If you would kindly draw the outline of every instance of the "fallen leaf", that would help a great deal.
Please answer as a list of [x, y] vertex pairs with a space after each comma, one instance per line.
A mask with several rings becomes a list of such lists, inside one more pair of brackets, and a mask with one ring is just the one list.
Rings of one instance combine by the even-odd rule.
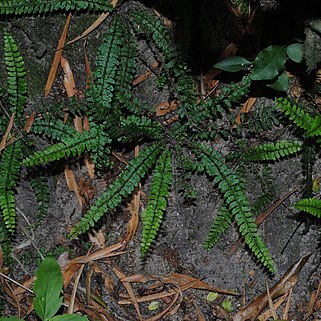
[[86, 201], [80, 195], [77, 183], [73, 172], [69, 165], [66, 164], [64, 167], [64, 171], [65, 177], [69, 190], [69, 191], [74, 192], [77, 198], [79, 204], [82, 209], [83, 205], [83, 203]]
[[75, 96], [77, 92], [73, 74], [69, 63], [67, 59], [62, 56], [61, 55], [60, 63], [64, 73], [64, 86], [66, 90], [67, 96], [69, 98]]
[[15, 111], [11, 116], [7, 127], [4, 135], [0, 143], [0, 153], [6, 146], [6, 144], [8, 136], [9, 135], [14, 123], [15, 113]]
[[249, 97], [243, 105], [240, 110], [235, 119], [235, 125], [232, 127], [235, 128], [241, 124], [241, 115], [249, 112], [254, 105], [257, 99], [258, 98], [250, 97]]
[[34, 121], [35, 116], [35, 112], [33, 111], [27, 119], [23, 129], [26, 133], [29, 133], [31, 129], [32, 125]]

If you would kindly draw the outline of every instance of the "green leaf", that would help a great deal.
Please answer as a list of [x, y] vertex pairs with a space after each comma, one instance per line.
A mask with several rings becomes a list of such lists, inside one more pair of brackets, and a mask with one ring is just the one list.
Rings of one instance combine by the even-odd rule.
[[62, 290], [63, 279], [60, 267], [56, 261], [53, 257], [46, 257], [42, 262], [38, 268], [35, 275], [36, 279], [34, 287], [34, 291], [36, 295], [33, 302], [36, 314], [40, 317], [43, 321], [48, 320], [54, 316], [60, 307], [62, 303], [62, 298], [61, 294]]
[[312, 29], [317, 32], [321, 33], [321, 20], [320, 18], [317, 18], [313, 19], [309, 19], [307, 22], [307, 23], [311, 28]]
[[52, 318], [48, 321], [88, 321], [88, 318], [86, 316], [82, 316], [75, 314], [65, 314], [63, 315], [59, 315]]
[[10, 316], [8, 317], [2, 317], [1, 316], [0, 321], [19, 321], [24, 320], [19, 318], [18, 318], [14, 316]]
[[151, 302], [148, 306], [148, 310], [153, 311], [157, 310], [160, 306], [160, 302], [158, 301], [155, 301]]
[[222, 307], [228, 312], [232, 312], [233, 310], [231, 301], [229, 299], [225, 299], [222, 303]]
[[206, 298], [207, 301], [212, 302], [216, 300], [218, 296], [218, 293], [216, 292], [209, 292]]
[[255, 60], [254, 64], [254, 68], [251, 74], [251, 80], [267, 80], [272, 79], [278, 76], [280, 71], [283, 69], [287, 58], [284, 47], [273, 45], [262, 50], [258, 55]]
[[267, 84], [267, 86], [273, 89], [278, 91], [282, 91], [286, 92], [288, 90], [289, 86], [289, 81], [287, 76], [284, 71], [276, 80], [276, 81], [270, 84]]
[[223, 71], [235, 72], [247, 69], [247, 67], [252, 63], [246, 59], [242, 57], [236, 56], [231, 56], [233, 57], [229, 57], [215, 64], [214, 67], [220, 69], [225, 70]]
[[301, 43], [295, 43], [290, 45], [285, 48], [287, 54], [289, 58], [295, 62], [299, 63], [303, 61], [304, 57], [303, 44]]

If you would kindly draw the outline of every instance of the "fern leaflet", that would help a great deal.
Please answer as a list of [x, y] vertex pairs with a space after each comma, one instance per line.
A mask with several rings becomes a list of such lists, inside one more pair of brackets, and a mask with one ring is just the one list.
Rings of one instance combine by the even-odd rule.
[[268, 143], [255, 147], [249, 149], [243, 154], [243, 158], [248, 161], [265, 161], [272, 160], [274, 161], [283, 157], [296, 153], [302, 149], [303, 142], [298, 141], [294, 141], [289, 140], [285, 141], [281, 141], [274, 143]]
[[293, 207], [299, 210], [304, 211], [313, 215], [319, 218], [321, 218], [321, 200], [313, 198], [305, 198], [307, 199], [303, 199], [294, 204]]
[[158, 142], [152, 145], [143, 149], [138, 157], [133, 159], [126, 167], [117, 179], [113, 181], [105, 192], [99, 197], [95, 203], [81, 220], [73, 229], [70, 234], [71, 237], [75, 237], [87, 231], [108, 211], [112, 210], [120, 204], [123, 198], [129, 196], [154, 164], [163, 147]]
[[171, 187], [172, 181], [172, 174], [171, 161], [172, 155], [170, 150], [165, 150], [160, 157], [153, 172], [152, 184], [149, 198], [145, 212], [142, 215], [143, 228], [141, 242], [141, 252], [142, 256], [146, 255], [152, 243], [156, 237], [162, 222], [164, 211], [166, 210], [167, 200], [169, 196], [169, 191]]
[[104, 0], [54, 0], [28, 0], [30, 1], [22, 0], [2, 0], [0, 3], [0, 14], [32, 14], [52, 12], [59, 10], [71, 11], [72, 10], [92, 10], [107, 11], [111, 11], [112, 7], [108, 1]]
[[2, 213], [3, 219], [8, 232], [13, 233], [15, 229], [16, 217], [15, 206], [14, 189], [16, 185], [18, 178], [21, 163], [22, 155], [22, 142], [19, 140], [8, 146], [4, 149], [0, 164], [0, 170], [1, 174], [0, 179], [0, 206]]
[[260, 261], [265, 266], [272, 272], [275, 270], [272, 258], [266, 246], [258, 233], [256, 224], [252, 215], [250, 206], [245, 193], [242, 182], [238, 177], [224, 162], [224, 158], [220, 153], [201, 144], [202, 145], [195, 145], [195, 149], [199, 152], [199, 156], [206, 171], [210, 176], [214, 178], [214, 183], [218, 184], [218, 186], [223, 196], [228, 210], [234, 218], [239, 227], [239, 231], [244, 238], [246, 243], [250, 248], [254, 254]]
[[7, 70], [7, 78], [8, 86], [7, 90], [9, 97], [8, 97], [11, 113], [16, 112], [16, 118], [20, 117], [24, 109], [27, 98], [27, 91], [26, 72], [23, 59], [19, 52], [18, 47], [13, 38], [7, 31], [4, 31], [4, 46], [5, 62]]

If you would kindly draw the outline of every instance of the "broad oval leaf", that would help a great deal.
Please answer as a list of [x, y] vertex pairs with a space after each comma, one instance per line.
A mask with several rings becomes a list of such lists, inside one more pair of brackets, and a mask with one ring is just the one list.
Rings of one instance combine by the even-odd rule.
[[60, 307], [62, 303], [62, 299], [61, 295], [62, 291], [63, 279], [59, 264], [57, 262], [54, 257], [46, 257], [42, 262], [35, 273], [36, 279], [34, 287], [34, 291], [36, 296], [33, 301], [36, 314], [44, 321], [49, 319], [53, 317], [56, 313]]
[[52, 318], [48, 321], [88, 321], [88, 318], [86, 316], [82, 316], [75, 314], [65, 314], [63, 315], [59, 315]]
[[151, 302], [148, 306], [148, 310], [153, 311], [157, 310], [160, 306], [160, 302], [158, 301], [155, 301]]
[[275, 90], [280, 91], [287, 91], [289, 87], [289, 81], [287, 76], [284, 71], [276, 80], [276, 81], [272, 83], [267, 85], [269, 87]]
[[251, 74], [251, 80], [267, 80], [272, 79], [278, 76], [280, 71], [283, 69], [287, 58], [284, 47], [273, 45], [264, 49], [259, 53], [254, 62], [254, 66], [253, 70]]
[[302, 43], [295, 43], [290, 45], [285, 48], [287, 54], [289, 58], [295, 62], [299, 63], [303, 61], [304, 56], [303, 45]]
[[247, 67], [252, 63], [246, 59], [242, 57], [236, 56], [231, 56], [215, 64], [214, 67], [220, 69], [225, 70], [223, 71], [235, 72], [247, 69]]

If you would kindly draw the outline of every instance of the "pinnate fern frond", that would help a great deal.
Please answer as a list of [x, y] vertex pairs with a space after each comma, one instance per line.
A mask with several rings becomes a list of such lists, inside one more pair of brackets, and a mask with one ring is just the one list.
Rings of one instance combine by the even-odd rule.
[[146, 255], [152, 243], [155, 239], [158, 233], [161, 224], [163, 219], [163, 215], [166, 209], [167, 204], [167, 200], [169, 196], [169, 192], [172, 184], [172, 169], [171, 164], [172, 154], [170, 150], [165, 150], [160, 157], [153, 172], [152, 179], [152, 184], [149, 198], [146, 209], [142, 215], [143, 228], [141, 242], [141, 253], [143, 257]]
[[31, 178], [31, 185], [35, 193], [37, 204], [37, 215], [38, 223], [40, 223], [43, 221], [47, 214], [49, 205], [50, 197], [50, 191], [48, 182], [48, 178], [44, 175], [38, 175]]
[[27, 98], [27, 91], [26, 72], [24, 62], [17, 45], [12, 36], [6, 31], [4, 31], [3, 40], [4, 38], [4, 55], [7, 72], [7, 77], [8, 89], [7, 87], [9, 105], [12, 113], [15, 112], [16, 114], [16, 118], [20, 117], [24, 109]]
[[210, 249], [220, 240], [222, 236], [228, 229], [232, 224], [233, 216], [224, 203], [220, 208], [216, 215], [216, 217], [205, 240], [204, 245], [205, 249]]
[[52, 12], [60, 10], [68, 11], [75, 10], [85, 10], [106, 11], [110, 11], [112, 7], [108, 0], [44, 0], [2, 0], [0, 3], [0, 14], [32, 14], [45, 13]]
[[64, 137], [72, 136], [73, 132], [74, 134], [74, 129], [69, 125], [64, 123], [62, 120], [53, 118], [54, 117], [47, 117], [43, 119], [38, 118], [34, 121], [31, 128], [32, 132], [39, 135], [42, 134], [46, 135], [46, 136], [55, 140], [61, 141]]
[[138, 186], [142, 179], [154, 165], [158, 156], [162, 152], [163, 147], [160, 143], [156, 143], [143, 149], [138, 157], [130, 161], [119, 177], [114, 180], [107, 189], [107, 190], [102, 193], [95, 203], [77, 225], [72, 230], [70, 234], [71, 237], [75, 237], [89, 230], [103, 215], [117, 207], [125, 197], [129, 196], [137, 186]]
[[321, 218], [321, 200], [314, 198], [305, 198], [307, 199], [303, 199], [294, 204], [293, 207], [299, 210], [304, 211], [313, 215], [319, 218]]
[[161, 57], [167, 68], [173, 68], [176, 62], [177, 58], [176, 46], [168, 29], [164, 24], [161, 18], [157, 16], [150, 10], [142, 8], [138, 8], [130, 11], [131, 21], [135, 31], [139, 34], [143, 34], [148, 36], [148, 37], [154, 44], [159, 51], [162, 56]]
[[279, 98], [277, 101], [279, 107], [290, 119], [296, 125], [305, 131], [305, 134], [310, 137], [317, 136], [321, 136], [321, 115], [319, 114], [313, 116], [308, 113], [302, 108], [294, 103], [290, 102], [287, 98]]
[[18, 178], [20, 170], [21, 161], [23, 153], [22, 150], [22, 142], [18, 140], [5, 148], [3, 152], [0, 164], [0, 207], [2, 211], [3, 220], [8, 232], [13, 233], [15, 229], [16, 217], [15, 206], [14, 189], [16, 185]]
[[108, 114], [113, 111], [112, 103], [117, 75], [117, 70], [119, 66], [121, 53], [123, 30], [122, 19], [116, 15], [115, 15], [107, 31], [104, 36], [103, 41], [99, 48], [96, 58], [96, 67], [93, 73], [93, 79], [91, 86], [87, 92], [87, 100], [89, 108], [89, 112], [93, 114], [95, 120], [105, 120]]
[[267, 267], [269, 271], [273, 272], [275, 270], [273, 261], [268, 249], [259, 234], [251, 210], [242, 182], [239, 178], [224, 162], [224, 158], [220, 153], [201, 144], [199, 145], [195, 145], [195, 152], [198, 152], [202, 164], [209, 175], [214, 178], [214, 181], [223, 195], [227, 209], [233, 216], [239, 228], [240, 233], [244, 238], [246, 243], [254, 254], [263, 265]]
[[249, 149], [243, 154], [243, 158], [248, 161], [267, 161], [271, 160], [274, 161], [292, 154], [294, 154], [301, 150], [303, 143], [300, 141], [286, 140], [288, 141], [281, 141], [273, 143], [268, 143], [255, 147]]
[[62, 157], [78, 156], [95, 148], [98, 142], [94, 131], [88, 131], [78, 132], [74, 131], [73, 135], [66, 137], [59, 143], [49, 146], [45, 150], [36, 152], [23, 160], [24, 165], [29, 167], [47, 163], [58, 160], [64, 158]]

